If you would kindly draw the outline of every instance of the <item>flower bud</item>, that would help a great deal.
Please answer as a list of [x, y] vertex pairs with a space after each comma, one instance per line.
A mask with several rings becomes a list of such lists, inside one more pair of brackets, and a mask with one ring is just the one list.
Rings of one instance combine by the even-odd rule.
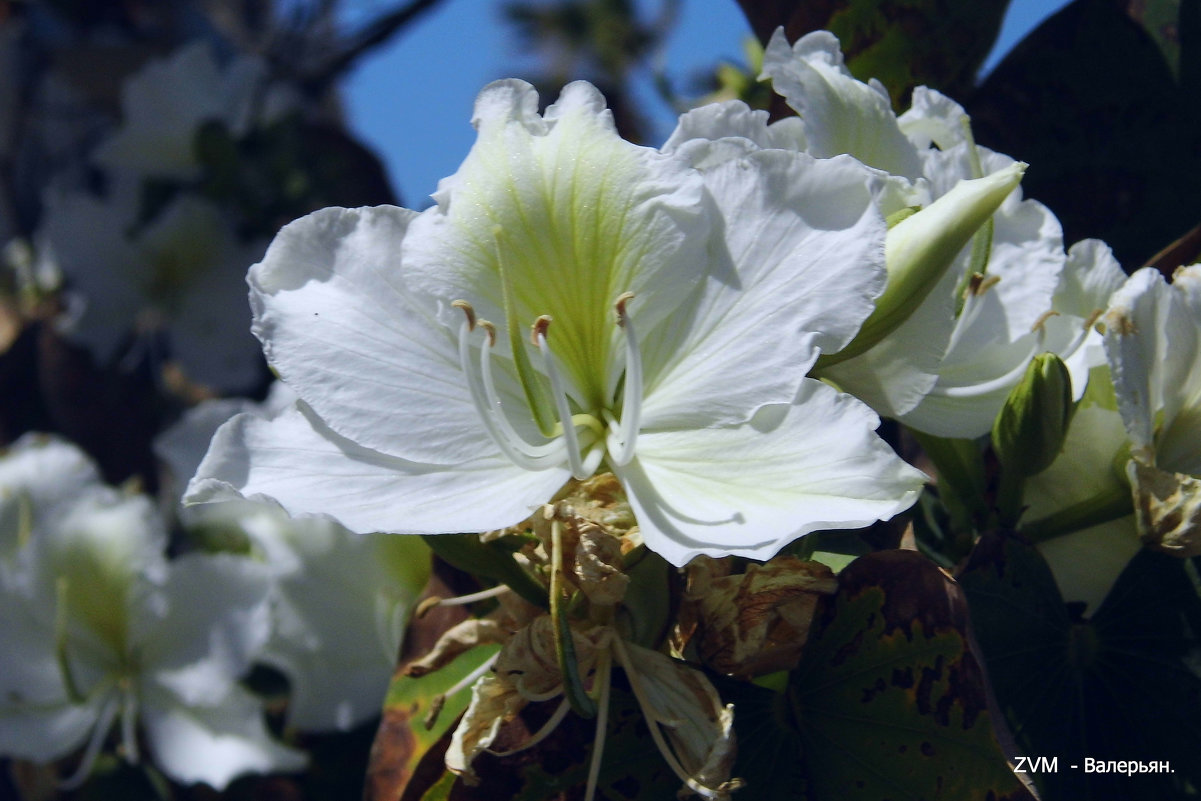
[[962, 180], [950, 191], [923, 209], [895, 222], [888, 231], [885, 249], [888, 283], [875, 308], [853, 341], [835, 356], [837, 362], [865, 352], [902, 324], [924, 300], [979, 229], [988, 221], [1008, 195], [1018, 186], [1027, 165], [1020, 161], [983, 178]]
[[1044, 353], [1032, 359], [1021, 381], [1012, 389], [992, 428], [992, 444], [1005, 471], [1014, 471], [1023, 477], [1034, 476], [1049, 467], [1061, 450], [1074, 409], [1070, 376], [1062, 360], [1053, 353]]

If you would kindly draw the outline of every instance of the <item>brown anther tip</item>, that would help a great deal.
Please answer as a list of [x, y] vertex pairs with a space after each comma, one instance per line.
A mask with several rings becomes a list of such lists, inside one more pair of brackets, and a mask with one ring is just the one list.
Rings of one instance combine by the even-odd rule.
[[549, 315], [540, 315], [534, 322], [531, 328], [531, 344], [536, 346], [539, 345], [539, 338], [545, 338], [552, 319]]
[[619, 326], [624, 325], [624, 321], [627, 315], [626, 306], [630, 300], [637, 296], [632, 292], [624, 292], [616, 300], [614, 306], [618, 318], [617, 322]]
[[497, 337], [496, 332], [496, 326], [488, 320], [482, 319], [478, 321], [479, 327], [483, 328], [487, 334], [489, 342], [489, 346], [495, 346]]
[[432, 609], [438, 606], [444, 600], [439, 596], [431, 596], [419, 602], [414, 612], [414, 616], [418, 619], [422, 618]]
[[1031, 328], [1032, 332], [1041, 330], [1047, 320], [1055, 316], [1059, 316], [1059, 312], [1052, 310], [1048, 310], [1039, 317], [1034, 323]]
[[423, 720], [423, 724], [426, 730], [431, 730], [436, 723], [445, 704], [446, 699], [445, 695], [438, 695], [433, 698], [429, 709]]
[[457, 299], [452, 302], [452, 307], [459, 309], [464, 313], [467, 319], [469, 330], [474, 330], [476, 325], [476, 321], [474, 309], [470, 303], [461, 299]]
[[1100, 308], [1094, 310], [1086, 320], [1083, 327], [1087, 329], [1098, 323], [1105, 310]]

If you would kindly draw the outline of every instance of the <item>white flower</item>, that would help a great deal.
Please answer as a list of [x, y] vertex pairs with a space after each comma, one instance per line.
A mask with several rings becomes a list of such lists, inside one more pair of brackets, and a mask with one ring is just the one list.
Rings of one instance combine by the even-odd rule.
[[[110, 730], [119, 722], [125, 758], [138, 760], [137, 726], [142, 725], [154, 762], [171, 778], [182, 783], [205, 782], [220, 789], [242, 772], [299, 769], [303, 757], [269, 739], [258, 701], [238, 684], [267, 635], [267, 577], [263, 568], [242, 557], [189, 555], [168, 563], [163, 553], [166, 533], [149, 499], [94, 484], [69, 501], [59, 496], [47, 512], [30, 515], [32, 529], [13, 558], [13, 571], [0, 574], [0, 753], [40, 762], [58, 759], [84, 747], [84, 756], [71, 786], [85, 779]], [[18, 454], [33, 472], [50, 466], [48, 449], [37, 462]], [[35, 475], [20, 482], [30, 489], [44, 483], [45, 475]]]
[[[429, 550], [419, 538], [354, 534], [332, 521], [318, 518], [292, 519], [274, 503], [237, 500], [182, 508], [181, 518], [191, 533], [204, 538], [206, 532], [234, 533], [248, 539], [253, 557], [266, 566], [271, 578], [271, 634], [257, 659], [280, 670], [288, 679], [291, 693], [287, 714], [287, 725], [303, 731], [347, 730], [379, 714], [397, 661], [405, 625], [429, 574]], [[156, 440], [155, 452], [171, 466], [173, 474], [186, 480], [194, 473], [215, 430], [232, 415], [244, 411], [267, 417], [290, 404], [295, 398], [278, 381], [264, 405], [222, 399], [199, 404]]]
[[231, 224], [214, 205], [193, 195], [179, 196], [142, 227], [138, 223], [139, 185], [127, 180], [116, 180], [104, 198], [55, 186], [45, 194], [46, 212], [38, 242], [52, 253], [73, 289], [83, 300], [82, 315], [71, 323], [70, 331], [102, 360], [112, 359], [132, 333], [168, 329], [171, 354], [192, 378], [224, 391], [243, 389], [260, 379], [260, 359], [256, 343], [246, 330], [248, 318], [243, 302], [245, 268], [264, 252], [261, 242], [240, 243]]
[[[1065, 262], [1060, 226], [1048, 209], [1014, 190], [994, 215], [990, 247], [974, 260], [971, 246], [967, 246], [939, 283], [901, 326], [872, 350], [827, 369], [822, 373], [881, 412], [917, 429], [940, 436], [973, 437], [986, 433], [1010, 390], [1023, 375], [1029, 359], [1048, 347], [1041, 325], [1052, 304]], [[779, 29], [765, 50], [764, 73], [800, 116], [809, 153], [823, 157], [846, 152], [909, 183], [898, 184], [881, 198], [886, 213], [904, 205], [928, 205], [964, 180], [997, 174], [1014, 163], [1009, 157], [975, 146], [966, 127], [967, 115], [957, 103], [923, 86], [914, 90], [912, 107], [899, 117], [893, 113], [887, 92], [877, 82], [861, 83], [845, 67], [837, 39], [826, 31], [814, 32], [791, 45]], [[972, 272], [986, 267], [984, 280], [972, 281]], [[1073, 337], [1060, 344], [1079, 344]]]
[[699, 173], [683, 158], [630, 145], [617, 137], [600, 95], [589, 84], [575, 83], [540, 117], [535, 92], [523, 82], [505, 81], [487, 87], [476, 102], [477, 143], [456, 175], [441, 182], [434, 207], [419, 215], [400, 209], [324, 210], [286, 227], [250, 275], [256, 329], [272, 365], [301, 398], [295, 409], [268, 422], [241, 415], [220, 430], [189, 491], [193, 501], [238, 494], [272, 496], [293, 514], [326, 513], [356, 531], [446, 532], [491, 530], [523, 520], [574, 475], [585, 477], [607, 462], [629, 494], [647, 545], [678, 565], [701, 553], [767, 558], [792, 539], [819, 528], [862, 526], [912, 505], [923, 478], [875, 436], [876, 416], [855, 400], [804, 376], [821, 350], [837, 350], [851, 339], [883, 285], [883, 222], [871, 201], [868, 172], [851, 159], [820, 160], [784, 150], [745, 153]]
[[218, 66], [207, 43], [197, 42], [177, 50], [167, 58], [151, 62], [124, 82], [122, 89], [123, 124], [117, 131], [99, 144], [93, 154], [94, 160], [106, 168], [165, 178], [187, 179], [196, 177], [199, 167], [195, 152], [195, 137], [202, 124], [212, 121], [223, 122], [235, 136], [245, 133], [253, 120], [265, 121], [277, 116], [292, 103], [278, 88], [268, 86], [267, 70], [261, 62], [247, 57], [238, 58], [224, 68]]

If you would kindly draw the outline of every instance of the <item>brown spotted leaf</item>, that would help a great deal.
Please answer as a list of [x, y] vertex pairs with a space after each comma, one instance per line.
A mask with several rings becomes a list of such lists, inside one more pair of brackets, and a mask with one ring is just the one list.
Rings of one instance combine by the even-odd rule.
[[995, 738], [981, 669], [968, 649], [966, 603], [958, 585], [926, 558], [913, 551], [882, 551], [858, 559], [840, 575], [840, 591], [819, 614], [799, 667], [791, 673], [787, 697], [799, 734], [810, 798], [863, 801], [902, 798], [925, 799], [1028, 799], [1029, 793], [1014, 775]]

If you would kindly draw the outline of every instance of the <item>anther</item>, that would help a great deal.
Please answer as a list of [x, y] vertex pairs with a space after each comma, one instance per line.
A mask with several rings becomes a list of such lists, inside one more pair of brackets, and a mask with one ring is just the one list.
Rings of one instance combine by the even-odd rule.
[[482, 319], [478, 321], [478, 326], [484, 329], [488, 339], [488, 343], [490, 347], [494, 347], [497, 341], [496, 328], [494, 324], [487, 320]]
[[541, 315], [535, 321], [531, 327], [531, 334], [530, 341], [533, 346], [540, 347], [539, 338], [546, 338], [550, 323], [552, 322], [552, 318], [548, 315]]
[[467, 320], [468, 330], [473, 331], [476, 325], [476, 321], [474, 309], [470, 303], [461, 299], [452, 301], [452, 307], [459, 309], [464, 312]]
[[625, 327], [626, 320], [628, 319], [626, 309], [627, 303], [636, 296], [634, 292], [625, 292], [616, 299], [615, 304], [615, 310], [617, 314], [617, 324], [622, 327]]
[[1039, 331], [1043, 330], [1046, 321], [1054, 317], [1059, 316], [1059, 312], [1052, 310], [1048, 310], [1041, 315], [1033, 324], [1031, 327], [1031, 332]]

